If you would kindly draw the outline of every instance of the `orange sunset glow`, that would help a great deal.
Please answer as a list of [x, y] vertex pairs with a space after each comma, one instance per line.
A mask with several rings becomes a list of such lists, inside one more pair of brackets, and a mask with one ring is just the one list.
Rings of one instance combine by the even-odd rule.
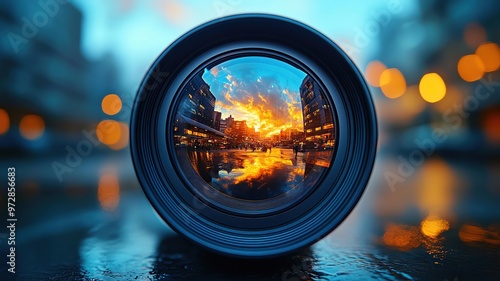
[[294, 129], [303, 130], [303, 119], [299, 89], [300, 83], [306, 75], [300, 71], [289, 66], [281, 66], [282, 62], [274, 62], [267, 59], [265, 67], [252, 61], [243, 67], [239, 65], [229, 63], [229, 66], [218, 66], [205, 71], [203, 78], [210, 86], [211, 90], [216, 97], [215, 110], [222, 112], [222, 117], [226, 118], [230, 115], [238, 120], [245, 120], [248, 128], [254, 128], [256, 132], [260, 132], [260, 137], [270, 137], [277, 134], [282, 130], [293, 128]]

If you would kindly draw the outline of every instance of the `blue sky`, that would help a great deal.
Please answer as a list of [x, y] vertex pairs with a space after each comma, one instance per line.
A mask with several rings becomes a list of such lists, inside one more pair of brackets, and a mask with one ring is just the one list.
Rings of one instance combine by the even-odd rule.
[[[380, 0], [369, 1], [357, 0], [345, 1], [333, 0], [183, 0], [75, 0], [71, 1], [83, 12], [82, 50], [85, 56], [91, 60], [111, 55], [119, 62], [118, 68], [121, 81], [128, 94], [135, 95], [135, 91], [147, 69], [164, 49], [177, 38], [191, 29], [205, 22], [225, 15], [256, 12], [276, 14], [292, 18], [307, 24], [328, 36], [342, 47], [353, 44], [355, 29], [364, 27], [368, 21], [373, 20], [374, 13], [385, 10], [388, 4], [397, 0], [384, 1]], [[364, 58], [376, 49], [378, 45], [376, 40], [371, 40], [354, 59], [356, 63], [362, 63]], [[413, 1], [401, 1], [405, 8], [401, 15], [414, 9]]]

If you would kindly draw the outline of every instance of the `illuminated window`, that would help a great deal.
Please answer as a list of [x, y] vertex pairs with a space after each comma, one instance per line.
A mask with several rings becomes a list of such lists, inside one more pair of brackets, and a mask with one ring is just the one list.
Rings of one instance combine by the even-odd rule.
[[329, 123], [331, 124], [327, 124], [323, 126], [323, 129], [332, 129], [334, 127], [333, 124], [334, 123]]
[[317, 127], [316, 126], [315, 131], [317, 131], [321, 130], [321, 127]]

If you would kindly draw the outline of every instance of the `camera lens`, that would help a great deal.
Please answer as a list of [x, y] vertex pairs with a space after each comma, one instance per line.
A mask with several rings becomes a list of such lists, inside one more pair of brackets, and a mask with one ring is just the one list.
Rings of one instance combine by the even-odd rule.
[[329, 39], [307, 26], [292, 20], [271, 15], [249, 14], [222, 18], [197, 27], [174, 42], [161, 54], [144, 78], [134, 104], [131, 123], [131, 149], [136, 173], [146, 195], [159, 215], [178, 233], [209, 250], [232, 256], [252, 258], [278, 256], [306, 247], [325, 236], [344, 220], [357, 203], [365, 188], [374, 162], [377, 137], [376, 118], [369, 91], [360, 73], [348, 57]]
[[181, 172], [191, 181], [194, 193], [207, 201], [237, 212], [262, 211], [281, 208], [296, 202], [315, 186], [329, 167], [334, 153], [335, 141], [335, 125], [333, 108], [319, 84], [310, 76], [302, 70], [282, 60], [270, 57], [252, 55], [230, 58], [201, 70], [188, 80], [179, 92], [180, 98], [172, 134]]

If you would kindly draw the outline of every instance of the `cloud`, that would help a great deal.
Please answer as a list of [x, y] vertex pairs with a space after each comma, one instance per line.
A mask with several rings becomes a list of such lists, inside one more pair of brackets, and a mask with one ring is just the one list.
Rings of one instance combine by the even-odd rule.
[[248, 126], [252, 127], [261, 132], [261, 136], [269, 136], [279, 133], [281, 129], [292, 128], [303, 130], [302, 111], [300, 99], [299, 89], [289, 89], [282, 85], [283, 81], [276, 76], [270, 75], [262, 75], [256, 70], [248, 68], [241, 70], [237, 73], [231, 73], [230, 70], [223, 68], [218, 68], [217, 71], [211, 70], [206, 70], [203, 77], [211, 87], [212, 93], [217, 97], [216, 106], [216, 110], [223, 112], [223, 118], [231, 115], [237, 120], [247, 120]]

